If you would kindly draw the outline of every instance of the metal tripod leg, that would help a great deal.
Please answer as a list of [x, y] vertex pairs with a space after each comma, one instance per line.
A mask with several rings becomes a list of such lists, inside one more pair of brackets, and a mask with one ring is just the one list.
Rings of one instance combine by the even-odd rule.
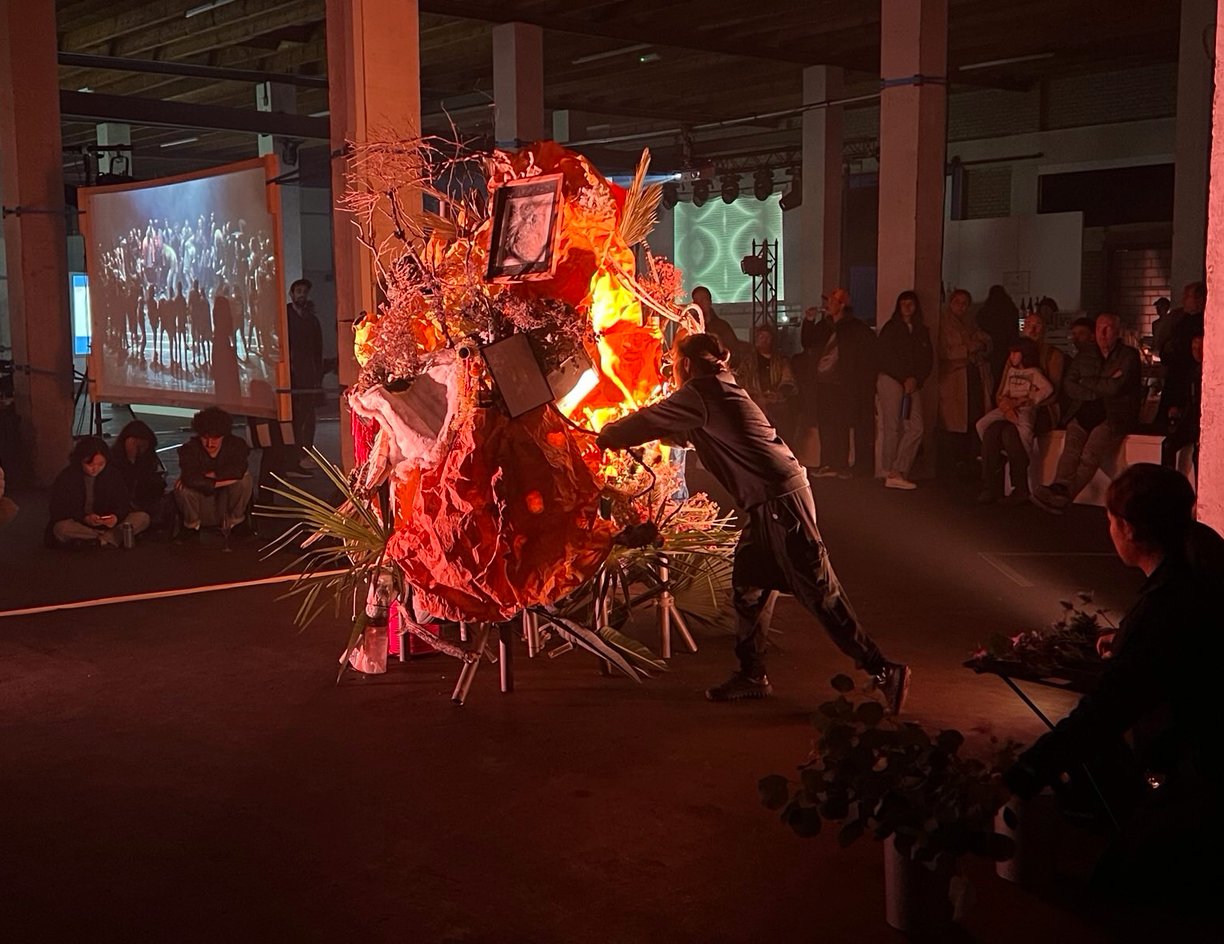
[[486, 643], [491, 630], [490, 625], [486, 623], [480, 623], [477, 630], [475, 647], [465, 656], [465, 660], [452, 695], [452, 701], [458, 705], [463, 705], [465, 701], [481, 659], [484, 653]]
[[540, 637], [538, 620], [536, 615], [525, 609], [522, 613], [522, 625], [524, 638], [526, 642], [528, 657], [533, 659], [540, 651]]
[[670, 589], [669, 561], [667, 557], [661, 555], [657, 566], [657, 577], [660, 583], [660, 590], [656, 604], [659, 610], [659, 623], [661, 642], [661, 658], [668, 659], [672, 656], [671, 628], [674, 623], [689, 651], [696, 653], [697, 646], [680, 611], [676, 606], [674, 597]]
[[513, 647], [515, 632], [513, 624], [509, 623], [504, 623], [499, 626], [499, 671], [501, 692], [506, 693], [514, 692], [513, 668]]

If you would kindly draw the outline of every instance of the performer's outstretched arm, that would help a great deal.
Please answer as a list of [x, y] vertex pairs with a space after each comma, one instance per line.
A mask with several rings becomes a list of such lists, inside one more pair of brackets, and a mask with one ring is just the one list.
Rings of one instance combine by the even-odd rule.
[[707, 417], [705, 405], [700, 395], [686, 385], [663, 400], [607, 425], [599, 434], [597, 442], [600, 448], [622, 449], [655, 440], [687, 441], [690, 432], [705, 425]]

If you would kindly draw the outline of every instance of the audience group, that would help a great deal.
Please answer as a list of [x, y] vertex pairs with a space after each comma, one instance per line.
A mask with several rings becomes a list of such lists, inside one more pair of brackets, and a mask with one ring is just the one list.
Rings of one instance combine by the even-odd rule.
[[[970, 292], [958, 288], [946, 298], [935, 337], [926, 324], [920, 300], [913, 291], [902, 292], [877, 332], [853, 315], [849, 293], [838, 287], [822, 297], [823, 305], [806, 309], [799, 327], [800, 351], [789, 358], [780, 353], [776, 328], [756, 325], [751, 343], [742, 342], [730, 324], [715, 312], [708, 289], [694, 288], [693, 302], [702, 309], [707, 327], [732, 353], [732, 370], [814, 478], [881, 477], [887, 489], [916, 489], [911, 473], [924, 437], [924, 401], [935, 398], [941, 474], [981, 480], [980, 502], [1032, 503], [1053, 514], [1061, 514], [1121, 447], [1125, 437], [1138, 428], [1143, 395], [1140, 350], [1125, 342], [1120, 317], [1110, 313], [1076, 319], [1069, 328], [1067, 351], [1046, 339], [1060, 308], [1046, 297], [1023, 317], [1002, 286], [995, 285], [975, 312]], [[1202, 384], [1202, 337], [1206, 290], [1202, 282], [1186, 285], [1180, 309], [1163, 297], [1157, 302], [1151, 342], [1164, 374], [1156, 426], [1164, 435], [1163, 464], [1175, 467], [1182, 450], [1191, 446], [1197, 470]], [[1030, 488], [1030, 469], [1040, 435], [1063, 429], [1063, 445], [1053, 481]], [[937, 364], [938, 383], [927, 384]]]

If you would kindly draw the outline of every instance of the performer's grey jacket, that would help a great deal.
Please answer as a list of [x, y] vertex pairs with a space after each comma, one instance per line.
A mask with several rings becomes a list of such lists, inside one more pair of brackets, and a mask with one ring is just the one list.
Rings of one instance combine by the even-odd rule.
[[704, 466], [735, 499], [744, 510], [809, 485], [805, 471], [762, 412], [728, 371], [716, 375], [694, 377], [668, 397], [604, 427], [597, 440], [601, 448], [625, 448], [658, 439], [691, 444]]

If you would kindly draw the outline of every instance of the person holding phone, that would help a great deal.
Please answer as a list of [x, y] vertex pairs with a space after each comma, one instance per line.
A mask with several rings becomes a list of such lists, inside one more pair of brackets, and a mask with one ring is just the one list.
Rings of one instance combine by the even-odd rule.
[[47, 543], [52, 546], [119, 547], [121, 543], [119, 527], [128, 524], [135, 536], [149, 527], [150, 518], [147, 513], [133, 510], [131, 498], [123, 477], [114, 469], [108, 467], [108, 447], [101, 438], [89, 436], [78, 440], [69, 456], [69, 464], [57, 477], [51, 489]]

